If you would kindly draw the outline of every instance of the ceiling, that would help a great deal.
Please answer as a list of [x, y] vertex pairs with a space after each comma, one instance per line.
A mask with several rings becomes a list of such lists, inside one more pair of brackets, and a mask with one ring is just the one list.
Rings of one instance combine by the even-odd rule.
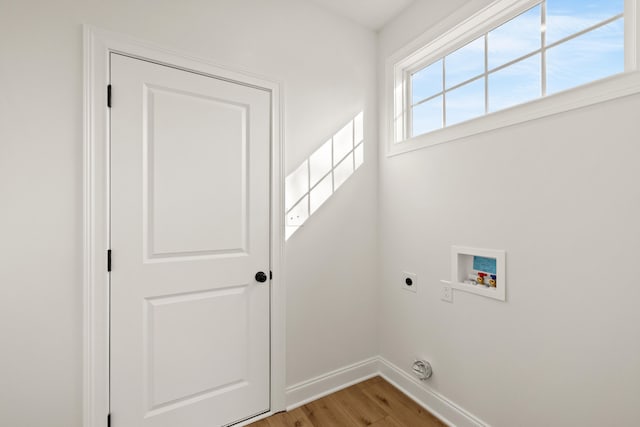
[[373, 30], [378, 30], [414, 1], [415, 0], [310, 0], [320, 6], [334, 13], [345, 17]]

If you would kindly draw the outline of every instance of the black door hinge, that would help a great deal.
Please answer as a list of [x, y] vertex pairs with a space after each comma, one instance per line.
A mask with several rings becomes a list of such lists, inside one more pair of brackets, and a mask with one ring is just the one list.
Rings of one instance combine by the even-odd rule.
[[110, 414], [108, 414], [107, 417], [107, 427], [111, 427], [111, 423]]
[[111, 272], [111, 249], [107, 250], [107, 271], [110, 272]]
[[107, 87], [107, 107], [110, 108], [111, 108], [112, 98], [112, 86], [109, 84]]
[[272, 280], [273, 276], [273, 274], [271, 270], [270, 272], [269, 279]]

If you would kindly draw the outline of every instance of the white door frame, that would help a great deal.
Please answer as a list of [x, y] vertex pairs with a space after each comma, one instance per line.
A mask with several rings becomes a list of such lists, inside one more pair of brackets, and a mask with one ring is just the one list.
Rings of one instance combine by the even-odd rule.
[[83, 347], [83, 427], [106, 427], [109, 408], [109, 277], [107, 270], [107, 251], [110, 247], [109, 160], [109, 111], [107, 107], [107, 86], [109, 82], [109, 54], [114, 52], [268, 90], [272, 100], [271, 171], [271, 238], [270, 242], [272, 279], [270, 302], [271, 367], [270, 412], [263, 416], [285, 410], [285, 292], [283, 276], [284, 219], [283, 188], [283, 126], [282, 83], [245, 72], [233, 71], [204, 60], [89, 26], [84, 26], [84, 173], [83, 299], [84, 342]]

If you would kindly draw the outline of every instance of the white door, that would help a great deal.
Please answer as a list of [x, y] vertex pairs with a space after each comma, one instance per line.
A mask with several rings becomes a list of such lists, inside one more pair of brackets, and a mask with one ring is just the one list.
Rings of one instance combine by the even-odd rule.
[[[269, 410], [270, 369], [269, 338], [269, 305], [270, 93], [261, 89], [112, 53], [110, 65], [112, 90], [111, 127], [111, 238], [112, 260], [111, 283], [111, 420], [113, 427], [213, 427], [231, 424]], [[265, 272], [265, 282], [259, 282], [256, 272]]]

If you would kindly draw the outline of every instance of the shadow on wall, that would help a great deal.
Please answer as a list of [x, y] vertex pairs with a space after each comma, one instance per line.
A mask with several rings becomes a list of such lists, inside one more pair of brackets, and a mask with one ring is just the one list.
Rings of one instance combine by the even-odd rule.
[[317, 209], [329, 199], [332, 195], [364, 162], [363, 112], [360, 112], [302, 163], [297, 169], [287, 176], [285, 183], [285, 207], [286, 211], [285, 220], [286, 239], [292, 236]]

